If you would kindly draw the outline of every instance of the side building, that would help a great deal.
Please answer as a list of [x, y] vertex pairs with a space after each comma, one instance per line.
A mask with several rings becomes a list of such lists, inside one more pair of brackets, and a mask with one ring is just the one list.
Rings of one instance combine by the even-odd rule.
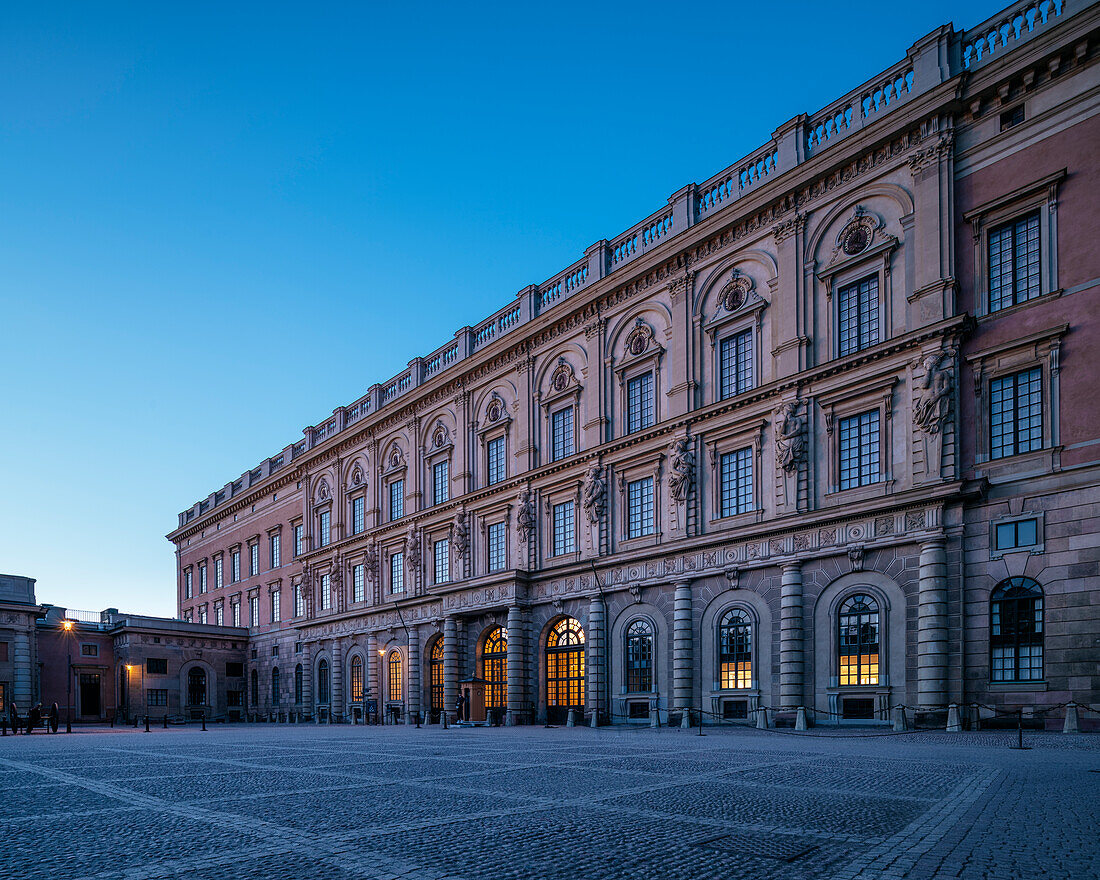
[[179, 616], [200, 625], [248, 627], [247, 701], [251, 711], [346, 719], [374, 709], [400, 719], [456, 714], [506, 717], [509, 723], [564, 720], [569, 710], [605, 724], [684, 716], [750, 720], [761, 707], [786, 715], [803, 706], [818, 723], [886, 721], [895, 706], [941, 719], [952, 702], [973, 717], [1001, 709], [1058, 710], [1067, 701], [1099, 703], [1098, 622], [1100, 415], [1086, 387], [1098, 344], [1097, 166], [1100, 5], [1018, 3], [968, 32], [945, 25], [914, 43], [899, 62], [816, 113], [787, 120], [764, 145], [706, 182], [681, 187], [660, 210], [617, 237], [592, 244], [578, 261], [542, 284], [526, 286], [509, 305], [325, 419], [280, 452], [183, 512], [169, 538], [177, 549]]

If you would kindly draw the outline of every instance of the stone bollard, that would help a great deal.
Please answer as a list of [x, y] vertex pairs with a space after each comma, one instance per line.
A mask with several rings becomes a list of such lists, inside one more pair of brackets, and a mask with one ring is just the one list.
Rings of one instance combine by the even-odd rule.
[[655, 707], [651, 707], [649, 711], [649, 724], [650, 728], [659, 728], [659, 710]]
[[448, 716], [446, 711], [441, 711], [440, 714], [442, 718], [442, 726], [444, 730], [449, 729], [448, 720]]
[[961, 732], [962, 728], [957, 704], [953, 703], [949, 705], [947, 723], [947, 732]]
[[598, 711], [594, 709], [591, 714], [590, 727], [593, 728], [598, 728]]
[[680, 729], [690, 729], [690, 710], [684, 709], [682, 713]]
[[797, 710], [795, 729], [797, 731], [807, 731], [807, 715], [805, 707], [800, 706]]
[[766, 708], [761, 708], [757, 710], [756, 727], [758, 729], [768, 729], [769, 725], [768, 723], [767, 710]]
[[903, 707], [899, 706], [893, 708], [893, 730], [896, 732], [908, 731], [908, 726], [906, 714]]
[[1066, 707], [1066, 713], [1062, 732], [1065, 734], [1075, 734], [1080, 732], [1079, 727], [1079, 723], [1078, 708], [1076, 702], [1071, 701]]
[[568, 710], [566, 726], [567, 727], [571, 728], [575, 726], [575, 713], [573, 707]]

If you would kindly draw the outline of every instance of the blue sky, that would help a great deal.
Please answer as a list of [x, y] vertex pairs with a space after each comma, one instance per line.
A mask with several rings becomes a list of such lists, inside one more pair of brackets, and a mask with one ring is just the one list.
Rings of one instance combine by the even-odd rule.
[[509, 301], [524, 285], [541, 282], [582, 255], [584, 248], [641, 220], [684, 184], [703, 180], [762, 144], [779, 124], [800, 112], [813, 112], [903, 56], [910, 44], [944, 22], [971, 28], [1001, 6], [931, 1], [919, 4], [512, 4], [497, 6], [377, 4], [6, 4], [0, 12], [0, 499], [0, 571], [38, 577], [38, 599], [75, 608], [174, 614], [174, 552], [164, 537], [185, 508], [299, 437], [303, 429]]

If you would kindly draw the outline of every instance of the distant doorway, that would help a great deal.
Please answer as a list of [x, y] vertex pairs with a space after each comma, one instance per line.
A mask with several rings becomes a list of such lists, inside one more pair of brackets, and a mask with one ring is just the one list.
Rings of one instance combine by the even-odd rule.
[[205, 670], [200, 667], [194, 667], [188, 672], [187, 683], [187, 705], [190, 707], [203, 707], [206, 703], [207, 683]]
[[79, 677], [79, 696], [80, 716], [100, 718], [101, 710], [101, 680], [99, 674], [81, 673]]

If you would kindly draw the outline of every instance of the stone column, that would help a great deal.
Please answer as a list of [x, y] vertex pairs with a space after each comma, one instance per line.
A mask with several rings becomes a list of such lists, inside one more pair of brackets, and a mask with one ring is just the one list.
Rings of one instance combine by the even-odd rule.
[[674, 607], [673, 648], [673, 708], [677, 710], [687, 710], [691, 708], [693, 697], [693, 629], [691, 581], [682, 581], [675, 584]]
[[925, 708], [944, 707], [947, 702], [947, 676], [948, 656], [947, 633], [947, 570], [944, 538], [936, 538], [922, 544], [919, 561], [918, 626], [918, 703]]
[[311, 716], [315, 713], [313, 699], [313, 668], [312, 645], [306, 642], [303, 646], [303, 654], [302, 667], [303, 671], [302, 682], [302, 697], [301, 708], [304, 713]]
[[341, 721], [345, 713], [345, 705], [343, 683], [343, 659], [344, 647], [343, 640], [337, 639], [332, 641], [331, 694], [331, 711], [334, 717], [332, 721]]
[[406, 716], [407, 723], [415, 723], [421, 707], [421, 675], [420, 636], [418, 628], [414, 627], [409, 630], [408, 645], [408, 659], [407, 704], [408, 712]]
[[444, 710], [450, 719], [455, 720], [454, 709], [458, 694], [458, 682], [459, 678], [458, 661], [458, 634], [457, 619], [453, 616], [448, 616], [444, 622], [443, 676], [444, 686]]
[[381, 714], [381, 694], [379, 688], [378, 667], [379, 661], [377, 637], [375, 633], [369, 633], [367, 639], [367, 655], [365, 659], [366, 688], [368, 698], [376, 700]]
[[790, 563], [783, 566], [781, 582], [780, 677], [780, 706], [785, 709], [793, 709], [804, 705], [804, 661], [802, 573], [800, 563]]
[[[13, 672], [13, 682], [12, 697], [9, 702], [16, 702], [25, 715], [30, 704], [36, 701], [36, 696], [33, 676], [34, 660], [31, 640], [26, 630], [16, 630], [12, 652]], [[76, 699], [76, 684], [74, 680], [72, 705], [69, 711], [75, 711]], [[68, 659], [66, 655], [65, 660], [65, 675], [70, 674], [68, 668]], [[62, 691], [67, 694], [67, 690]]]
[[526, 628], [523, 610], [516, 604], [509, 608], [507, 621], [507, 724], [511, 726], [515, 725], [526, 709], [527, 661]]
[[601, 594], [590, 598], [586, 644], [587, 708], [598, 716], [606, 714], [605, 690], [607, 660], [606, 645], [606, 604]]

